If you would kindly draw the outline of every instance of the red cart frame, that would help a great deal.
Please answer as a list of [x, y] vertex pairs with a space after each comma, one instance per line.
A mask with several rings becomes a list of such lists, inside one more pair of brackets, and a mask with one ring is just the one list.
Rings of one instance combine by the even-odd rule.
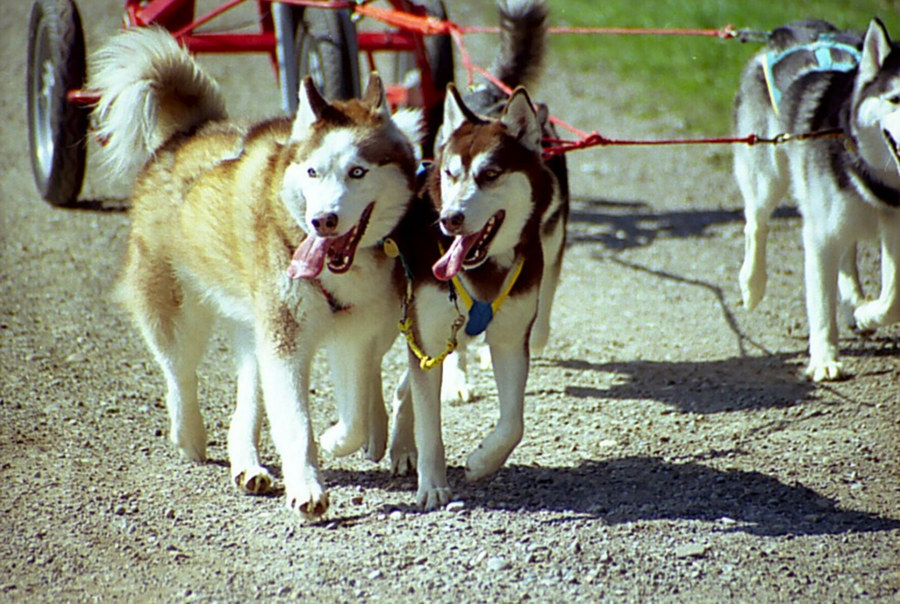
[[[453, 79], [452, 43], [448, 35], [430, 36], [401, 28], [356, 31], [353, 9], [364, 2], [313, 0], [225, 0], [203, 15], [196, 15], [196, 0], [124, 0], [124, 19], [126, 27], [162, 26], [192, 53], [266, 53], [271, 59], [281, 92], [283, 110], [290, 115], [295, 111], [299, 78], [310, 74], [327, 98], [346, 98], [359, 95], [359, 56], [366, 57], [370, 69], [375, 69], [375, 52], [409, 53], [416, 76], [410, 81], [388, 83], [387, 96], [393, 106], [415, 105], [424, 107], [430, 140], [439, 123], [446, 84]], [[75, 0], [34, 0], [29, 28], [27, 99], [32, 165], [37, 186], [44, 199], [54, 205], [68, 205], [76, 200], [82, 184], [86, 159], [87, 109], [97, 101], [97, 93], [84, 88], [86, 72], [84, 37]], [[214, 32], [199, 29], [244, 2], [257, 4], [258, 31]], [[441, 0], [385, 0], [394, 11], [446, 19], [446, 13]]]

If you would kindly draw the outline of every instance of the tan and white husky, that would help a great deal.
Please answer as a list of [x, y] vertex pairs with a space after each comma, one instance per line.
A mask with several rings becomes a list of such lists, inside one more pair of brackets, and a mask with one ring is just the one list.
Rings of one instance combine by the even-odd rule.
[[[411, 291], [406, 310], [410, 338], [409, 370], [398, 388], [390, 453], [393, 471], [403, 473], [416, 466], [418, 473], [417, 503], [426, 510], [446, 504], [450, 496], [441, 430], [441, 366], [431, 357], [441, 358], [451, 333], [460, 337], [460, 345], [482, 332], [490, 349], [501, 414], [495, 428], [469, 456], [466, 465], [466, 479], [477, 480], [498, 471], [522, 437], [524, 396], [532, 348], [539, 349], [547, 342], [551, 304], [560, 273], [568, 212], [567, 176], [561, 156], [545, 164], [541, 149], [546, 112], [535, 107], [524, 88], [518, 87], [509, 99], [492, 87], [470, 94], [465, 100], [451, 84], [445, 101], [444, 120], [438, 136], [436, 158], [427, 180], [427, 194], [408, 215], [398, 232], [399, 249], [409, 270]], [[494, 71], [513, 87], [535, 77], [542, 57], [546, 8], [542, 1], [527, 0], [500, 4], [503, 32], [500, 61]]]
[[391, 117], [380, 78], [373, 74], [363, 100], [330, 103], [322, 99], [309, 78], [301, 86], [297, 117], [246, 125], [227, 120], [224, 103], [214, 81], [162, 30], [142, 28], [121, 33], [97, 54], [91, 85], [103, 92], [95, 114], [113, 169], [123, 170], [132, 164], [143, 165], [134, 185], [132, 227], [119, 296], [132, 315], [166, 377], [171, 440], [190, 461], [206, 459], [206, 434], [197, 398], [197, 369], [215, 318], [229, 326], [237, 356], [237, 404], [227, 436], [231, 473], [236, 486], [252, 494], [268, 490], [273, 479], [260, 463], [257, 447], [264, 404], [281, 462], [288, 506], [308, 516], [320, 516], [330, 504], [320, 473], [308, 406], [310, 364], [317, 349], [324, 347], [330, 360], [340, 421], [322, 435], [322, 447], [339, 456], [366, 446], [370, 457], [380, 459], [387, 445], [387, 419], [382, 398], [380, 360], [396, 337], [397, 294], [403, 275], [398, 263], [384, 255], [378, 242], [394, 229], [406, 211], [414, 190], [421, 116], [411, 111]]

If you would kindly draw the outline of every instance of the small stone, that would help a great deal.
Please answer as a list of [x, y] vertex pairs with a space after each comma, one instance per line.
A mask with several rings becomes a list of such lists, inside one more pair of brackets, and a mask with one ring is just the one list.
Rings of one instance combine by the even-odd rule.
[[450, 512], [456, 513], [462, 511], [465, 507], [464, 501], [452, 501], [446, 505], [446, 510]]
[[681, 558], [697, 558], [704, 557], [710, 549], [708, 545], [692, 543], [682, 545], [676, 548], [675, 553], [676, 557]]
[[488, 559], [486, 565], [489, 571], [498, 571], [505, 570], [510, 568], [510, 564], [505, 558], [497, 556], [498, 557], [492, 557]]
[[375, 580], [381, 578], [383, 575], [382, 571], [377, 569], [372, 571], [368, 574], [369, 581], [370, 580]]
[[719, 522], [725, 525], [732, 525], [737, 524], [737, 521], [730, 517], [724, 516], [719, 518]]
[[405, 518], [405, 514], [403, 511], [399, 510], [394, 510], [396, 511], [392, 511], [389, 515], [390, 520], [396, 521]]

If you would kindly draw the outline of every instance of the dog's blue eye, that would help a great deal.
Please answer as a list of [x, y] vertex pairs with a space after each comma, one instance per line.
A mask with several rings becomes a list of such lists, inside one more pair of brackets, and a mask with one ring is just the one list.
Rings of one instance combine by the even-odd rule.
[[349, 177], [355, 179], [360, 179], [364, 177], [368, 172], [365, 168], [359, 167], [353, 167], [349, 173]]
[[310, 167], [307, 171], [307, 175], [311, 178], [317, 178], [317, 173], [315, 169], [311, 168]]

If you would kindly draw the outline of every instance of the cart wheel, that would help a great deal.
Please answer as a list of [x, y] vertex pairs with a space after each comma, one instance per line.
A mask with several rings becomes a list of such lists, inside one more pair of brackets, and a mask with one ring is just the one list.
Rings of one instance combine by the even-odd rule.
[[75, 201], [81, 188], [84, 176], [86, 155], [86, 138], [88, 123], [86, 110], [69, 102], [66, 96], [69, 90], [82, 88], [86, 75], [84, 38], [81, 21], [77, 8], [72, 0], [35, 0], [30, 14], [27, 65], [27, 111], [31, 161], [36, 185], [43, 199], [54, 205], [64, 205]]
[[299, 80], [310, 74], [320, 93], [328, 100], [344, 100], [360, 96], [358, 49], [355, 28], [350, 19], [349, 11], [344, 10], [305, 8], [297, 25], [296, 44], [299, 75]]

